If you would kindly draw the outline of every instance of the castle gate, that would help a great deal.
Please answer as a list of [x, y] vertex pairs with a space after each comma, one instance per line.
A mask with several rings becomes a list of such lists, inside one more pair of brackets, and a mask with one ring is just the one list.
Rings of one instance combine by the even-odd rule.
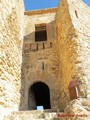
[[28, 95], [28, 107], [29, 111], [31, 109], [36, 109], [38, 105], [39, 106], [43, 106], [44, 109], [50, 109], [50, 92], [49, 88], [45, 83], [41, 82], [37, 82], [35, 83], [30, 87]]

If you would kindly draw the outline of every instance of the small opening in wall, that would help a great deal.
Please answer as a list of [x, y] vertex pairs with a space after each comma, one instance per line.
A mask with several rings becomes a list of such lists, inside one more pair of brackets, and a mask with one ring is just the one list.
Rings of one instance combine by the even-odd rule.
[[46, 24], [41, 24], [39, 25], [35, 25], [35, 42], [46, 41], [47, 41], [47, 35]]
[[37, 44], [37, 51], [38, 49], [38, 42]]
[[78, 15], [76, 10], [75, 9], [75, 14], [78, 19]]
[[43, 42], [43, 49], [45, 49], [45, 44]]
[[45, 69], [44, 62], [42, 62], [42, 69], [44, 70]]
[[52, 47], [52, 43], [50, 41], [50, 47]]

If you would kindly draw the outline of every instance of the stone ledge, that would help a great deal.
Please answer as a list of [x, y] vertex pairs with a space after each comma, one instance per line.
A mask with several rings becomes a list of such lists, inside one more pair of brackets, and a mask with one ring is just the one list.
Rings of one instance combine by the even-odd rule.
[[58, 11], [57, 10], [57, 8], [49, 8], [47, 9], [35, 10], [30, 11], [26, 11], [25, 10], [24, 15], [28, 15], [28, 16], [41, 14], [50, 13]]

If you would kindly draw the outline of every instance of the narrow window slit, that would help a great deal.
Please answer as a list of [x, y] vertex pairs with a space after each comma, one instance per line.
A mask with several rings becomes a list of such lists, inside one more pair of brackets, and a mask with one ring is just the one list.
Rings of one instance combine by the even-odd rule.
[[52, 47], [52, 43], [50, 41], [50, 47]]
[[38, 49], [38, 42], [37, 44], [37, 51]]
[[75, 10], [75, 14], [78, 19], [78, 17], [77, 10], [76, 12]]
[[43, 42], [43, 49], [45, 49], [45, 44]]
[[45, 69], [44, 62], [42, 62], [42, 70], [44, 70]]

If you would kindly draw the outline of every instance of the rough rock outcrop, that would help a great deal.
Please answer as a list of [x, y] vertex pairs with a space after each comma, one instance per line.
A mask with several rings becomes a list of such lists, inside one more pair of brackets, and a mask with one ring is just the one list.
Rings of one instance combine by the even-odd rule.
[[64, 119], [69, 120], [90, 120], [90, 100], [88, 99], [80, 98], [75, 100], [74, 100], [70, 102], [66, 108], [64, 113], [68, 115], [68, 117]]

